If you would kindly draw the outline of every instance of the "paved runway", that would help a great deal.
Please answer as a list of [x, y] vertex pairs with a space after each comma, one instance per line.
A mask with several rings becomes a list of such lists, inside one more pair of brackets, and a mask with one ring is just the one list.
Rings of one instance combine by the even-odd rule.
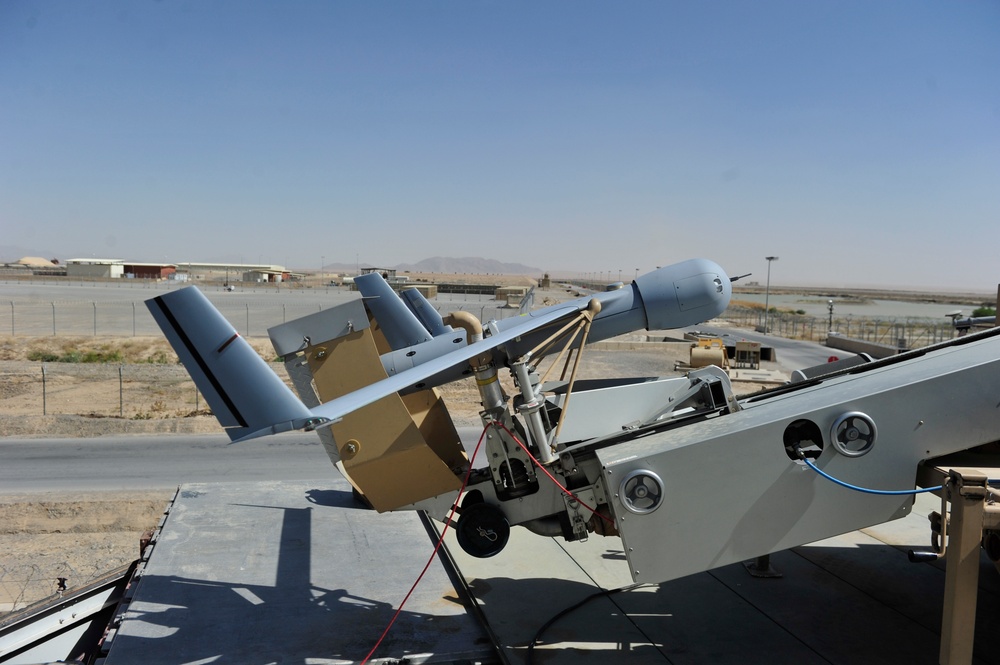
[[159, 435], [81, 439], [0, 439], [0, 485], [5, 493], [24, 493], [62, 491], [107, 491], [137, 489], [170, 489], [187, 482], [244, 482], [248, 481], [317, 479], [320, 483], [339, 474], [329, 461], [315, 433], [296, 432], [230, 445], [227, 435]]
[[[0, 487], [6, 494], [75, 491], [110, 491], [136, 489], [172, 489], [184, 483], [199, 482], [242, 482], [314, 480], [319, 488], [340, 482], [342, 477], [329, 460], [316, 434], [311, 432], [291, 432], [231, 445], [226, 434], [148, 435], [61, 439], [0, 439]], [[458, 432], [465, 442], [475, 445], [481, 432], [480, 428], [462, 427]]]

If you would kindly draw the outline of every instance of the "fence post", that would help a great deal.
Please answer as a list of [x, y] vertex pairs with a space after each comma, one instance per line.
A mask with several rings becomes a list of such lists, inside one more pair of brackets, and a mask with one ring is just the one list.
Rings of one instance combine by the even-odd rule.
[[41, 365], [42, 378], [43, 406], [43, 416], [47, 415], [47, 402], [46, 379], [46, 369], [44, 361]]
[[14, 305], [14, 301], [10, 301], [11, 315], [11, 336], [13, 337], [15, 334], [15, 322]]
[[54, 302], [51, 303], [52, 313], [52, 335], [55, 336], [56, 334], [56, 320], [55, 307]]
[[132, 336], [135, 337], [136, 335], [136, 313], [135, 302], [132, 302]]
[[246, 337], [249, 338], [249, 304], [247, 303], [245, 304], [246, 312]]
[[121, 363], [119, 366], [119, 390], [120, 412], [120, 417], [123, 417], [123, 366]]
[[97, 337], [97, 311], [96, 302], [92, 302], [93, 308], [93, 322], [94, 336]]

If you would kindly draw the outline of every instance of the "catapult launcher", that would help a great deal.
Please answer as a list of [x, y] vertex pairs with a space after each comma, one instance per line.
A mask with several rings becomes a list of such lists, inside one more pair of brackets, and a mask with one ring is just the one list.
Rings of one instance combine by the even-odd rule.
[[[620, 537], [633, 580], [654, 583], [757, 557], [905, 516], [913, 504], [912, 489], [939, 485], [946, 502], [978, 505], [972, 518], [976, 557], [980, 541], [994, 560], [1000, 559], [1000, 521], [993, 505], [1000, 426], [1000, 328], [828, 373], [737, 399], [724, 370], [709, 366], [680, 376], [577, 380], [577, 365], [587, 343], [642, 329], [659, 330], [693, 325], [720, 315], [730, 302], [731, 280], [717, 264], [693, 259], [640, 276], [632, 284], [499, 321], [481, 321], [461, 311], [443, 317], [414, 289], [397, 294], [377, 272], [355, 279], [361, 298], [269, 329], [271, 340], [298, 394], [288, 388], [195, 287], [152, 298], [147, 305], [233, 441], [295, 429], [316, 429], [332, 461], [377, 511], [420, 510], [445, 521], [455, 507], [458, 543], [472, 556], [491, 557], [503, 550], [513, 525], [543, 536], [579, 540], [594, 535]], [[477, 385], [483, 429], [480, 450], [471, 464], [438, 388], [463, 379]], [[942, 519], [930, 553], [914, 553], [914, 558], [938, 557], [943, 552], [948, 519]], [[820, 476], [817, 470], [858, 488], [883, 488], [886, 492], [853, 491]], [[514, 388], [508, 396], [499, 378], [508, 371]]]

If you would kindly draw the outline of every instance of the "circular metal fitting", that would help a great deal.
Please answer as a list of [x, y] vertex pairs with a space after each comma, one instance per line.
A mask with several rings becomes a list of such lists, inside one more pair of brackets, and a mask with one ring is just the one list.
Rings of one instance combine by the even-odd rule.
[[341, 456], [344, 460], [352, 460], [358, 453], [360, 451], [361, 445], [359, 441], [355, 439], [350, 439], [345, 444], [340, 452]]
[[867, 415], [861, 412], [846, 412], [836, 419], [831, 428], [830, 437], [834, 448], [843, 455], [849, 457], [860, 457], [870, 452], [877, 438], [877, 429], [873, 420]]
[[983, 532], [983, 538], [982, 545], [991, 561], [995, 563], [1000, 563], [1000, 532], [993, 530], [987, 530]]
[[489, 558], [501, 552], [509, 540], [510, 530], [509, 522], [501, 509], [485, 502], [476, 502], [469, 505], [462, 505], [462, 513], [456, 524], [456, 532], [458, 543], [465, 552], [477, 558]]
[[650, 513], [657, 509], [662, 502], [664, 494], [664, 484], [660, 477], [654, 472], [642, 469], [638, 469], [627, 474], [619, 486], [619, 498], [626, 509], [633, 513], [642, 515]]

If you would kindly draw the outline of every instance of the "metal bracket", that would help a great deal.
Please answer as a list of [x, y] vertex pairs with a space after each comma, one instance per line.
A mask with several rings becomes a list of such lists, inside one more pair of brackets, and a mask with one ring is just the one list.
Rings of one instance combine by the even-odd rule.
[[[973, 645], [978, 588], [979, 564], [986, 503], [988, 495], [987, 476], [977, 469], [952, 469], [948, 470], [951, 506], [950, 533], [947, 538], [947, 553], [939, 662], [945, 665], [972, 663]], [[942, 516], [943, 533], [950, 520]]]
[[575, 497], [565, 493], [562, 495], [574, 536], [574, 540], [584, 541], [588, 539], [587, 523], [591, 516], [591, 512], [582, 506], [581, 502], [593, 507], [597, 506], [596, 496], [591, 488], [581, 488], [573, 490]]

